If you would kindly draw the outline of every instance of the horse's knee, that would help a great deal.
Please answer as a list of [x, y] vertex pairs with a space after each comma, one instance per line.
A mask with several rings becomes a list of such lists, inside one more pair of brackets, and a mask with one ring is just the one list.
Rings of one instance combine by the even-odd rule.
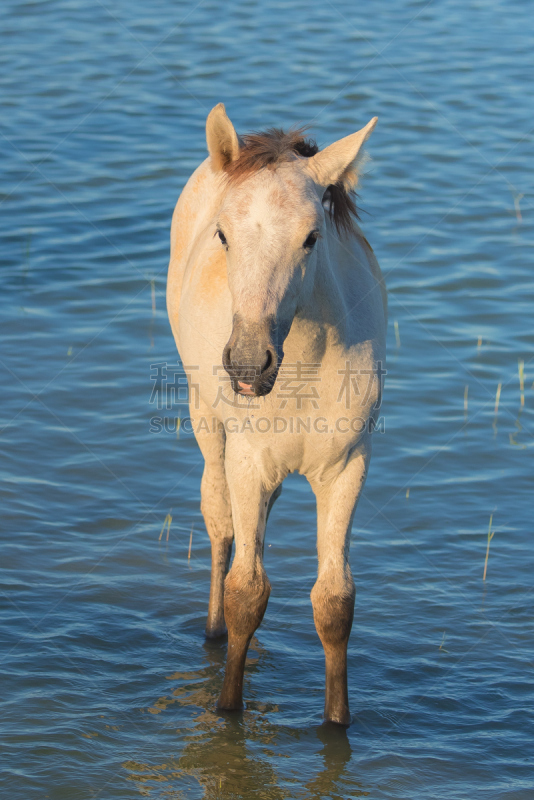
[[266, 609], [271, 587], [263, 567], [258, 567], [251, 573], [245, 573], [234, 565], [225, 579], [224, 606], [225, 618], [229, 633], [239, 637], [250, 637], [261, 623]]
[[319, 578], [312, 590], [311, 595], [316, 630], [324, 647], [335, 646], [347, 642], [351, 631], [354, 610], [355, 588], [352, 577], [349, 573], [340, 580], [335, 580], [334, 576], [326, 574]]

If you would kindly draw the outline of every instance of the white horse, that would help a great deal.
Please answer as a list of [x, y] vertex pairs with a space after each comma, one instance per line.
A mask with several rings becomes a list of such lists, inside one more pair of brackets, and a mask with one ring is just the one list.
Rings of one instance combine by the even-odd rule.
[[[212, 548], [211, 587], [206, 633], [210, 638], [228, 633], [228, 652], [224, 683], [218, 703], [219, 709], [242, 709], [243, 674], [248, 645], [266, 610], [271, 587], [262, 562], [267, 516], [287, 474], [295, 470], [306, 476], [317, 498], [318, 578], [311, 592], [315, 625], [324, 648], [326, 673], [325, 719], [344, 725], [350, 724], [347, 684], [347, 646], [353, 618], [355, 588], [349, 564], [350, 525], [365, 480], [371, 453], [371, 434], [381, 395], [381, 378], [385, 361], [386, 293], [376, 257], [356, 223], [353, 196], [362, 162], [362, 146], [378, 121], [374, 117], [364, 128], [321, 151], [299, 131], [284, 132], [279, 129], [238, 137], [222, 103], [209, 112], [206, 128], [209, 156], [194, 172], [182, 192], [173, 215], [167, 302], [172, 331], [189, 381], [191, 420], [205, 463], [201, 487], [201, 507]], [[233, 539], [236, 551], [228, 573]]]

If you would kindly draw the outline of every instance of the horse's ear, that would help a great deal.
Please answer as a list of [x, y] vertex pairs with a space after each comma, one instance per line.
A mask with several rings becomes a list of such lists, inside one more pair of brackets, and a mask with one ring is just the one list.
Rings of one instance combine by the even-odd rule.
[[231, 122], [226, 113], [224, 103], [220, 103], [212, 109], [207, 118], [206, 125], [206, 136], [208, 149], [211, 157], [213, 167], [215, 171], [219, 171], [223, 169], [238, 157], [239, 151], [239, 141], [235, 130]]
[[323, 188], [341, 181], [346, 190], [354, 189], [357, 184], [359, 173], [358, 167], [362, 164], [362, 146], [376, 125], [378, 118], [374, 117], [366, 126], [359, 131], [335, 142], [309, 159], [307, 166], [315, 181]]

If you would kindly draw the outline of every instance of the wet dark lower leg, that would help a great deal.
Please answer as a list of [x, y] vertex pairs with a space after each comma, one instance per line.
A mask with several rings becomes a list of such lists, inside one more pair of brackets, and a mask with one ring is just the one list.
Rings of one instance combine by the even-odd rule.
[[350, 725], [350, 715], [347, 682], [347, 641], [335, 647], [325, 646], [325, 699], [324, 716], [327, 721], [331, 721], [346, 726]]
[[239, 574], [239, 568], [233, 567], [226, 580], [224, 601], [226, 622], [228, 629], [228, 650], [224, 681], [217, 708], [228, 710], [238, 710], [243, 708], [243, 680], [246, 657], [249, 643], [265, 612], [270, 592], [270, 585], [262, 567], [247, 576]]
[[224, 710], [241, 710], [243, 707], [243, 686], [244, 672], [247, 652], [251, 637], [240, 637], [229, 635], [228, 642], [228, 650], [223, 687], [217, 705], [218, 708]]
[[355, 595], [353, 586], [347, 586], [347, 590], [343, 594], [333, 595], [317, 583], [312, 593], [315, 625], [325, 651], [325, 704], [324, 715], [326, 720], [345, 726], [350, 725], [350, 715], [347, 684], [347, 647], [352, 625]]
[[229, 491], [224, 471], [223, 446], [219, 440], [208, 438], [208, 442], [203, 441], [203, 452], [206, 459], [201, 488], [201, 509], [211, 543], [211, 574], [209, 603], [206, 627], [206, 636], [212, 639], [226, 634], [224, 614], [224, 583], [229, 567], [234, 534]]
[[224, 583], [229, 567], [233, 539], [225, 538], [212, 540], [212, 553], [210, 593], [206, 632], [207, 638], [216, 638], [222, 636], [226, 633], [226, 627], [224, 613]]

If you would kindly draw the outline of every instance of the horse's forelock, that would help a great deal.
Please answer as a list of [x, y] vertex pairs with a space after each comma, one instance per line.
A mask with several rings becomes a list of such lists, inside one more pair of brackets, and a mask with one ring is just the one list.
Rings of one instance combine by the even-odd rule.
[[[225, 171], [229, 182], [234, 185], [242, 182], [247, 177], [266, 168], [273, 169], [282, 163], [290, 161], [296, 156], [310, 158], [318, 153], [320, 148], [312, 138], [305, 138], [306, 126], [285, 131], [280, 128], [271, 128], [265, 131], [257, 131], [241, 136], [239, 157], [226, 166]], [[354, 234], [354, 218], [359, 218], [355, 200], [356, 196], [355, 192], [349, 191], [339, 182], [327, 188], [328, 200], [327, 209], [338, 233]]]
[[292, 160], [295, 156], [310, 157], [316, 154], [320, 150], [313, 140], [304, 138], [306, 128], [293, 128], [288, 131], [278, 128], [271, 128], [263, 132], [252, 132], [241, 137], [239, 156], [226, 167], [226, 173], [231, 183], [238, 183], [244, 178], [264, 168], [273, 168], [282, 163]]

